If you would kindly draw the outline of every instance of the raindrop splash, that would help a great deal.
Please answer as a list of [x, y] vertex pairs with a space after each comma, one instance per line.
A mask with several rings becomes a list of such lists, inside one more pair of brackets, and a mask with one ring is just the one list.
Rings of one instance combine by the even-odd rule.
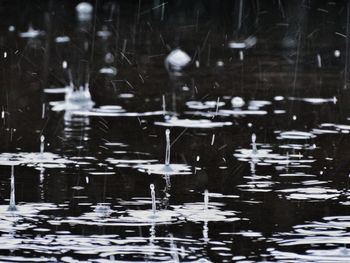
[[44, 135], [41, 135], [40, 140], [40, 154], [41, 158], [43, 157], [45, 144], [45, 139]]
[[209, 200], [209, 195], [208, 190], [205, 190], [204, 193], [204, 210], [208, 211], [206, 210], [208, 210]]
[[166, 148], [165, 163], [166, 166], [169, 166], [170, 162], [170, 130], [168, 129], [166, 129]]
[[17, 211], [17, 208], [15, 202], [15, 188], [14, 171], [14, 166], [11, 166], [11, 188], [10, 201], [9, 206], [7, 210], [7, 211], [14, 212], [12, 211]]
[[155, 192], [155, 188], [154, 184], [151, 184], [150, 186], [152, 201], [152, 208], [153, 216], [155, 216], [156, 212], [156, 207]]
[[256, 136], [253, 132], [251, 139], [252, 141], [252, 152], [253, 154], [257, 154], [258, 152], [256, 144]]

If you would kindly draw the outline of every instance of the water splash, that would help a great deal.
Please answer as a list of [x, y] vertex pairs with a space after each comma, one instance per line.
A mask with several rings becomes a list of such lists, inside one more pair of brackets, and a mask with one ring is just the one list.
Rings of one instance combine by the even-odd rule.
[[209, 202], [209, 195], [208, 190], [205, 190], [204, 193], [204, 210], [208, 210]]
[[11, 166], [11, 188], [10, 201], [9, 206], [7, 210], [7, 211], [12, 212], [17, 211], [17, 208], [15, 202], [15, 187], [14, 170], [14, 166]]
[[176, 174], [190, 174], [190, 167], [186, 165], [180, 164], [171, 164], [170, 161], [170, 150], [171, 146], [170, 141], [170, 131], [168, 128], [165, 132], [166, 138], [166, 145], [165, 160], [164, 164], [151, 164], [137, 165], [136, 167], [139, 171], [144, 172], [151, 174], [173, 175]]
[[170, 141], [170, 130], [168, 129], [167, 128], [165, 133], [166, 135], [166, 148], [165, 163], [166, 166], [169, 166], [170, 162], [170, 146], [171, 148]]
[[256, 144], [256, 136], [253, 132], [251, 139], [252, 143], [252, 152], [253, 154], [257, 154], [258, 152]]
[[154, 184], [151, 184], [150, 186], [152, 201], [152, 210], [154, 217], [156, 214], [156, 207], [155, 192], [155, 188]]
[[45, 145], [45, 139], [44, 135], [41, 135], [40, 140], [40, 156], [43, 157]]

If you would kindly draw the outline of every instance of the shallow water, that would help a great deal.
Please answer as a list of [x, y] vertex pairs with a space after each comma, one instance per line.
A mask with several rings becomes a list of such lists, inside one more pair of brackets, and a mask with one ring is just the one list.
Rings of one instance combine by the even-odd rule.
[[[245, 18], [240, 27], [236, 20], [240, 9], [229, 1], [170, 1], [162, 5], [160, 1], [98, 1], [92, 14], [75, 15], [75, 3], [71, 1], [12, 1], [0, 4], [0, 55], [1, 70], [0, 79], [0, 261], [9, 262], [313, 262], [349, 262], [350, 194], [349, 190], [350, 106], [348, 55], [349, 47], [346, 42], [347, 2], [278, 3], [244, 4], [242, 11]], [[72, 106], [65, 100], [65, 93], [72, 87], [84, 87], [87, 80], [90, 95]], [[14, 179], [16, 211], [8, 211], [11, 194], [11, 171], [13, 167]], [[184, 51], [176, 57], [166, 58], [177, 47]], [[155, 185], [154, 202], [150, 192], [150, 183]], [[171, 131], [167, 148], [165, 132], [167, 128]]]

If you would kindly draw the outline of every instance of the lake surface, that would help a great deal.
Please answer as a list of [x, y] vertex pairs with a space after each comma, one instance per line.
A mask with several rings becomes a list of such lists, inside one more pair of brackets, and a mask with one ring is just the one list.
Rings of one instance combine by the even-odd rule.
[[[350, 45], [348, 41], [350, 6], [346, 1], [303, 1], [299, 3], [238, 1], [119, 1], [95, 1], [92, 14], [76, 14], [76, 1], [13, 1], [0, 3], [0, 44], [0, 106], [1, 114], [0, 149], [0, 261], [5, 262], [306, 262], [350, 262], [350, 199], [349, 182], [350, 116], [349, 57]], [[190, 58], [186, 66], [176, 68], [181, 59], [167, 57], [169, 52], [181, 48], [180, 58]], [[73, 93], [69, 103], [64, 94], [74, 85], [74, 93], [82, 86], [81, 94]], [[166, 129], [170, 132], [167, 146]]]

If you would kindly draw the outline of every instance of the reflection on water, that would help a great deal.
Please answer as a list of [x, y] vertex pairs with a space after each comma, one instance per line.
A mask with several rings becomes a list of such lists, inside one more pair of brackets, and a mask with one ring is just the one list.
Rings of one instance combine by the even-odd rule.
[[296, 1], [288, 3], [281, 1], [262, 2], [246, 1], [103, 1], [76, 3], [71, 1], [39, 3], [12, 1], [1, 3], [0, 42], [2, 73], [0, 77], [0, 168], [0, 262], [311, 262], [350, 262], [348, 229], [350, 225], [348, 209], [350, 204], [348, 152], [350, 148], [349, 65], [348, 61], [349, 45], [347, 40], [350, 6], [345, 2]]

